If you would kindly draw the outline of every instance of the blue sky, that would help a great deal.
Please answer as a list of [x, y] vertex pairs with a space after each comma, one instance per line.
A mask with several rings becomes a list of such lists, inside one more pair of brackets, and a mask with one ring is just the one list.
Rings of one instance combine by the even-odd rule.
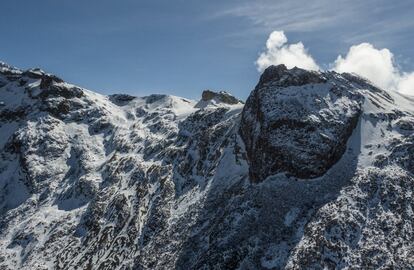
[[241, 98], [246, 98], [258, 80], [259, 74], [255, 62], [261, 52], [270, 33], [275, 30], [283, 30], [291, 43], [302, 42], [321, 68], [327, 68], [340, 54], [345, 56], [350, 46], [367, 42], [378, 48], [388, 48], [394, 55], [394, 60], [402, 71], [410, 72], [414, 70], [414, 0], [390, 1], [386, 0], [344, 1], [321, 0], [311, 1], [231, 1], [145, 1], [121, 0], [117, 1], [97, 0], [84, 1], [76, 0], [67, 1], [45, 0], [30, 1], [15, 0], [3, 2], [0, 20], [0, 60], [21, 68], [38, 67], [60, 76], [65, 80], [104, 94], [117, 93], [127, 93], [140, 96], [152, 93], [165, 93], [197, 99], [203, 89], [226, 90]]

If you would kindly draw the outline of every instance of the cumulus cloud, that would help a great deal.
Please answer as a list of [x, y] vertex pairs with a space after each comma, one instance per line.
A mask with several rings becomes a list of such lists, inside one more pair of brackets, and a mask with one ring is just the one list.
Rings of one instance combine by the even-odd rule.
[[362, 44], [351, 46], [344, 59], [340, 54], [334, 64], [334, 69], [340, 73], [344, 72], [355, 73], [368, 79], [383, 88], [387, 88], [391, 86], [395, 85], [398, 74], [398, 71], [393, 63], [393, 54], [387, 49], [377, 49], [372, 45], [368, 43], [362, 43]]
[[401, 76], [398, 82], [397, 89], [400, 92], [404, 94], [410, 95], [414, 95], [414, 72], [405, 74], [402, 77]]
[[407, 94], [414, 93], [414, 73], [402, 73], [394, 62], [393, 54], [387, 49], [377, 49], [372, 44], [366, 43], [362, 43], [351, 47], [345, 57], [339, 56], [338, 57], [334, 64], [334, 70], [341, 72], [348, 72], [355, 73], [370, 80], [378, 86], [385, 89], [397, 90], [400, 92]]
[[259, 57], [256, 62], [257, 67], [258, 71], [262, 71], [271, 65], [284, 64], [289, 68], [298, 67], [311, 70], [318, 70], [319, 67], [314, 60], [308, 53], [304, 46], [301, 42], [293, 44], [287, 44], [287, 38], [283, 31], [273, 31], [270, 35], [266, 43], [266, 51], [261, 53]]
[[[378, 49], [369, 43], [360, 43], [362, 44], [352, 46], [344, 57], [340, 55], [337, 58], [331, 65], [332, 69], [340, 73], [344, 72], [353, 73], [366, 78], [381, 88], [398, 91], [404, 94], [414, 95], [414, 72], [408, 73], [402, 72], [395, 63], [393, 53], [387, 49]], [[301, 68], [318, 71], [319, 67], [301, 42], [294, 44], [287, 44], [288, 41], [283, 31], [273, 31], [270, 35], [266, 43], [266, 51], [260, 54], [256, 62], [259, 71], [263, 71], [267, 67], [271, 65], [284, 64], [289, 68], [296, 66]]]

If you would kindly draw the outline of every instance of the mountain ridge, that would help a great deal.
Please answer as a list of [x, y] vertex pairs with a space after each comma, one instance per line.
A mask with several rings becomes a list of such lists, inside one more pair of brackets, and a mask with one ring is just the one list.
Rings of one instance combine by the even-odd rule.
[[330, 72], [311, 72], [296, 68], [288, 70], [284, 65], [268, 67], [244, 105], [232, 97], [230, 103], [218, 102], [220, 93], [208, 94], [203, 103], [170, 95], [152, 95], [145, 97], [118, 95], [105, 96], [67, 83], [55, 76], [34, 68], [26, 72], [1, 63], [0, 72], [0, 146], [2, 150], [0, 157], [0, 269], [218, 269], [243, 269], [408, 268], [413, 265], [412, 196], [414, 189], [414, 122], [413, 101], [395, 93], [382, 90], [355, 75]]

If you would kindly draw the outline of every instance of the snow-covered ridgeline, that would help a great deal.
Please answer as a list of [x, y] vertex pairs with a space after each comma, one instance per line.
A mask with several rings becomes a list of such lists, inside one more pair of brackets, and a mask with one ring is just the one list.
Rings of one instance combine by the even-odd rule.
[[404, 96], [377, 88], [361, 78], [348, 74], [313, 72], [281, 66], [268, 68], [245, 104], [225, 92], [204, 91], [200, 101], [165, 95], [153, 95], [139, 98], [126, 95], [104, 96], [68, 83], [55, 76], [36, 69], [23, 71], [1, 63], [0, 68], [0, 220], [0, 269], [73, 269], [82, 268], [105, 269], [205, 269], [218, 267], [230, 269], [368, 268], [409, 268], [413, 263], [413, 206], [412, 193], [414, 189], [414, 102]]

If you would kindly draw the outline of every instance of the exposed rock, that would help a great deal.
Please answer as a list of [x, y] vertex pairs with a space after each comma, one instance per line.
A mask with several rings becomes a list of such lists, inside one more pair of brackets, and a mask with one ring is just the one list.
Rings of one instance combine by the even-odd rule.
[[[40, 83], [45, 73], [35, 69], [29, 78], [21, 70], [0, 63], [0, 163], [0, 269], [308, 269], [410, 269], [414, 262], [414, 199], [414, 139], [413, 135], [414, 105], [411, 100], [375, 87], [356, 75], [312, 72], [280, 66], [267, 69], [243, 110], [243, 103], [228, 104], [220, 100], [220, 93], [207, 93], [200, 102], [167, 95], [153, 95], [143, 98], [120, 95], [108, 97], [52, 79], [45, 79], [41, 90]], [[314, 177], [318, 179], [299, 179], [291, 176]]]
[[284, 65], [272, 66], [265, 70], [257, 86], [248, 98], [242, 114], [242, 119], [240, 131], [245, 143], [250, 166], [250, 175], [252, 180], [256, 182], [263, 181], [267, 176], [283, 172], [301, 178], [312, 178], [321, 176], [340, 159], [345, 150], [347, 141], [358, 121], [361, 110], [363, 98], [355, 88], [344, 80], [337, 74], [325, 74], [307, 71], [296, 68], [288, 70]]
[[62, 97], [66, 99], [77, 98], [79, 98], [83, 96], [83, 92], [80, 88], [76, 87], [69, 87], [50, 83], [46, 86], [41, 84], [40, 88], [44, 90], [41, 92], [40, 96], [43, 100], [49, 97]]
[[222, 102], [228, 104], [237, 104], [242, 102], [230, 94], [224, 91], [216, 92], [209, 90], [204, 90], [202, 94], [202, 100], [205, 101], [215, 100], [219, 102]]
[[122, 106], [126, 104], [136, 98], [136, 97], [130, 95], [124, 94], [112, 94], [114, 95], [110, 95], [109, 98], [111, 101], [117, 105]]
[[45, 73], [44, 71], [38, 68], [33, 68], [35, 69], [30, 69], [23, 72], [22, 75], [33, 79], [40, 79], [42, 80], [41, 84], [41, 88], [44, 89], [48, 87], [52, 82], [53, 81], [59, 83], [63, 82], [63, 80], [58, 77], [54, 75]]
[[327, 80], [317, 72], [312, 71], [308, 71], [295, 67], [289, 70], [287, 68], [284, 64], [275, 66], [271, 66], [266, 69], [261, 76], [259, 82], [256, 87], [256, 89], [261, 88], [266, 84], [271, 82], [273, 86], [285, 87], [292, 86], [299, 86], [307, 84], [318, 83], [323, 83]]
[[[23, 118], [27, 113], [27, 108], [23, 107], [18, 107], [12, 110], [10, 109], [6, 109], [0, 110], [0, 120], [5, 122], [9, 122], [14, 121], [14, 120]], [[0, 108], [4, 106], [3, 104], [0, 104]]]

